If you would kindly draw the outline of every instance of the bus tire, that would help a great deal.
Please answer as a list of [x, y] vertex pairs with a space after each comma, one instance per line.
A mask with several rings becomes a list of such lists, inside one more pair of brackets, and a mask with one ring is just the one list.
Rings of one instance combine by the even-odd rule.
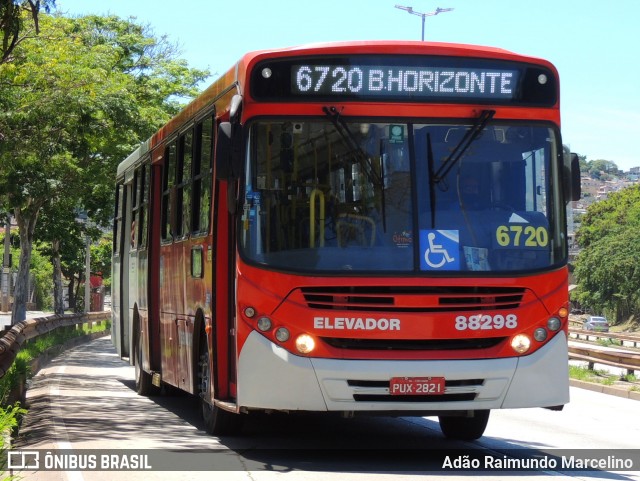
[[142, 354], [143, 350], [142, 341], [142, 336], [138, 336], [138, 342], [136, 343], [134, 360], [135, 370], [135, 383], [136, 391], [139, 395], [148, 396], [155, 393], [155, 387], [152, 383], [152, 375], [142, 369]]
[[469, 441], [478, 439], [482, 436], [486, 428], [489, 418], [490, 410], [475, 410], [473, 417], [457, 416], [449, 416], [443, 415], [439, 416], [439, 421], [440, 427], [445, 437], [452, 439]]
[[227, 411], [207, 401], [210, 379], [210, 366], [208, 349], [206, 343], [206, 338], [204, 335], [201, 340], [199, 363], [199, 386], [198, 393], [200, 409], [206, 432], [214, 436], [238, 434], [242, 427], [242, 415]]

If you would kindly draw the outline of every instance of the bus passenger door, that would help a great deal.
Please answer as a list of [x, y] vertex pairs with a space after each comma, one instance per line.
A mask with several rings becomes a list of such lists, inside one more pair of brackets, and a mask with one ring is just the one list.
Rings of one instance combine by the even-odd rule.
[[112, 340], [120, 357], [130, 357], [130, 320], [129, 299], [130, 263], [131, 245], [130, 241], [132, 232], [131, 225], [132, 216], [131, 211], [132, 188], [133, 172], [131, 176], [126, 178], [125, 183], [118, 185], [118, 199], [116, 224], [117, 234], [113, 244], [117, 249], [114, 253], [113, 259], [112, 316]]

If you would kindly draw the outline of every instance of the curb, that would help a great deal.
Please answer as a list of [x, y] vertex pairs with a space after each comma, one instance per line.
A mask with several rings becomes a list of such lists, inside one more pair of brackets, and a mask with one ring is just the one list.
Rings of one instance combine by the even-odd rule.
[[593, 383], [574, 379], [570, 379], [570, 386], [588, 390], [591, 391], [633, 400], [640, 401], [640, 391], [632, 391], [628, 389], [607, 385], [597, 383]]

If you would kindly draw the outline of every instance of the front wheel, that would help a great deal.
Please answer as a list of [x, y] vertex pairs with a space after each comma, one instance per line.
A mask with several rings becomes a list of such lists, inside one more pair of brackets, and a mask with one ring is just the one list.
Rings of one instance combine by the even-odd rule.
[[206, 342], [202, 342], [200, 347], [199, 370], [199, 389], [198, 391], [201, 414], [205, 425], [206, 432], [213, 435], [231, 435], [236, 434], [242, 429], [242, 418], [240, 414], [233, 413], [225, 410], [208, 402], [210, 380], [211, 382], [209, 355]]
[[439, 416], [439, 422], [441, 430], [446, 437], [451, 439], [471, 441], [480, 438], [483, 434], [488, 423], [490, 410], [478, 410], [474, 412], [472, 417], [456, 416], [449, 416], [443, 415]]

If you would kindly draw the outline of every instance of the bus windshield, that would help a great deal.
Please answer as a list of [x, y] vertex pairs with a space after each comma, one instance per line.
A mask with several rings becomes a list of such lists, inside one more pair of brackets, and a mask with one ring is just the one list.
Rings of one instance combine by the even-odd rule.
[[241, 204], [240, 249], [245, 260], [275, 269], [310, 273], [317, 271], [390, 272], [423, 274], [465, 272], [471, 275], [487, 271], [509, 273], [546, 269], [562, 262], [565, 256], [564, 216], [557, 161], [561, 146], [557, 130], [548, 124], [482, 119], [453, 122], [378, 122], [340, 118], [337, 113], [321, 120], [259, 120], [250, 125], [244, 193]]

